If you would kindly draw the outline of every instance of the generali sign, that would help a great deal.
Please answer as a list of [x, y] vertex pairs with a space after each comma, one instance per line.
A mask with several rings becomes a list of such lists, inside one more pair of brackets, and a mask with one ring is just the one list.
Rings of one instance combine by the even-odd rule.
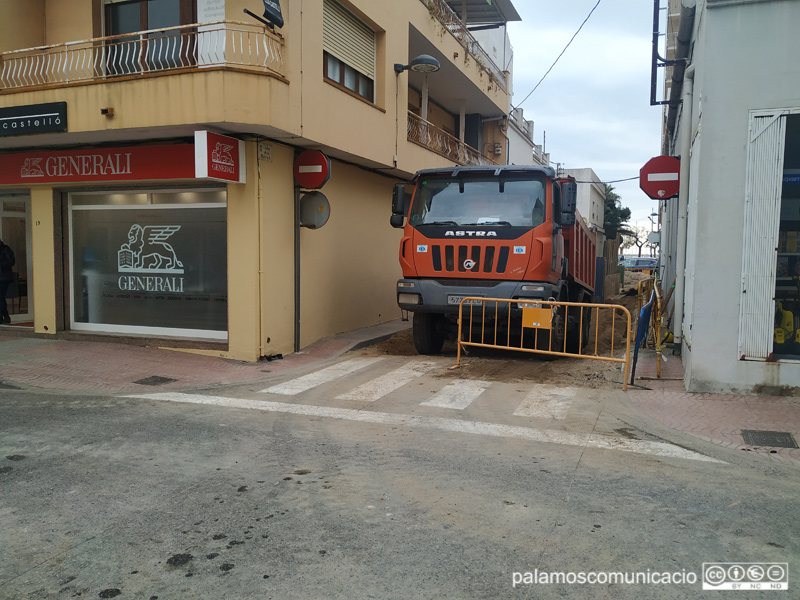
[[149, 181], [187, 179], [215, 179], [231, 182], [244, 183], [244, 168], [239, 168], [244, 162], [244, 143], [240, 140], [206, 132], [196, 132], [195, 143], [134, 147], [27, 152], [0, 155], [0, 185], [26, 185], [93, 182]]

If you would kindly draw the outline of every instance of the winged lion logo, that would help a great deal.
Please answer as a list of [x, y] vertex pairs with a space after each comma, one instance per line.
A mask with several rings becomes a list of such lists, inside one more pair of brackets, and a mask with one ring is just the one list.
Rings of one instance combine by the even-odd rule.
[[184, 265], [177, 257], [175, 249], [166, 241], [173, 235], [181, 229], [181, 225], [143, 226], [136, 224], [131, 226], [128, 235], [128, 243], [123, 244], [118, 252], [118, 266], [119, 272], [148, 272], [171, 273], [184, 273]]

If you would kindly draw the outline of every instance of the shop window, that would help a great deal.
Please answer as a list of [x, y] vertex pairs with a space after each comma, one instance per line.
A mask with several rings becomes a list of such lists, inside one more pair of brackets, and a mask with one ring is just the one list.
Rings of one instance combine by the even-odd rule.
[[781, 191], [780, 223], [777, 250], [775, 301], [775, 326], [773, 338], [773, 354], [775, 358], [785, 357], [800, 358], [800, 115], [788, 115], [786, 119], [786, 130]]
[[323, 55], [324, 77], [331, 82], [353, 92], [369, 101], [374, 103], [374, 90], [376, 55], [376, 36], [372, 29], [334, 0], [323, 0]]
[[107, 36], [122, 36], [109, 41], [106, 46], [107, 70], [109, 75], [126, 75], [180, 68], [195, 64], [196, 41], [192, 31], [179, 30], [127, 36], [126, 34], [190, 24], [196, 21], [196, 0], [133, 0], [117, 1], [107, 0], [105, 6], [105, 24]]
[[73, 330], [216, 339], [227, 339], [227, 219], [224, 190], [182, 190], [178, 191], [74, 193], [70, 195], [71, 317]]

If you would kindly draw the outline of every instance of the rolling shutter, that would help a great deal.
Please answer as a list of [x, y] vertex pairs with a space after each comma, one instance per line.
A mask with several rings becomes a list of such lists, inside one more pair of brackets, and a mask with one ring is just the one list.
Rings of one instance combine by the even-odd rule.
[[375, 34], [373, 30], [333, 0], [324, 0], [323, 7], [323, 49], [336, 58], [374, 81], [375, 77]]
[[739, 326], [739, 357], [755, 359], [767, 359], [772, 352], [774, 327], [777, 248], [780, 219], [782, 175], [786, 121], [783, 113], [761, 116], [751, 115], [750, 121], [745, 206], [742, 287]]

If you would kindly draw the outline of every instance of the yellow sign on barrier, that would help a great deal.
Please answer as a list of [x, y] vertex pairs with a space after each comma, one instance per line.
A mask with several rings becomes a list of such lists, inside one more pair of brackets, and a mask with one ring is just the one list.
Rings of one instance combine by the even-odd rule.
[[541, 308], [543, 307], [523, 304], [522, 325], [523, 328], [530, 328], [551, 329], [553, 311], [552, 308]]

